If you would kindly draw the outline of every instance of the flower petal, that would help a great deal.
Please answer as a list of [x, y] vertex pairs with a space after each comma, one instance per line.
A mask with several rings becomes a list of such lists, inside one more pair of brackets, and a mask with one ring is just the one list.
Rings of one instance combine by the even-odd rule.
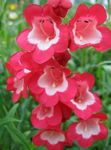
[[[91, 7], [90, 7], [89, 11], [89, 15], [95, 17], [95, 18], [97, 21], [97, 23], [98, 25], [104, 23], [104, 22], [107, 18], [107, 16], [105, 8], [100, 4], [96, 4], [94, 5]], [[100, 14], [101, 14], [101, 15], [100, 16]]]
[[111, 47], [111, 41], [110, 43], [111, 37], [111, 30], [106, 27], [105, 27], [101, 26], [103, 27], [98, 27], [98, 29], [101, 33], [102, 35], [102, 39], [100, 43], [93, 45], [92, 45], [96, 50], [100, 52], [104, 52], [110, 49]]

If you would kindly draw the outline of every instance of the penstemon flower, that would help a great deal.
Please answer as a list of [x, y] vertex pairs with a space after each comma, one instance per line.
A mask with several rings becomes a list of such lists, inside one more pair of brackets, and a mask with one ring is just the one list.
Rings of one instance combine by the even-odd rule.
[[26, 29], [19, 34], [17, 38], [17, 42], [20, 47], [24, 50], [30, 52], [34, 51], [33, 52], [33, 59], [38, 63], [43, 63], [50, 59], [54, 54], [56, 52], [61, 53], [66, 51], [67, 50], [68, 42], [68, 30], [67, 26], [63, 25], [61, 25], [61, 20], [59, 16], [56, 16], [56, 14], [54, 14], [52, 7], [49, 5], [48, 4], [42, 7], [35, 4], [31, 4], [25, 9], [24, 14], [25, 17], [27, 21], [31, 27], [30, 29]]
[[99, 114], [95, 114], [91, 116], [91, 117], [86, 120], [84, 120], [80, 119], [79, 121], [74, 123], [69, 126], [67, 133], [67, 138], [70, 142], [74, 140], [78, 142], [79, 145], [85, 148], [86, 148], [92, 145], [95, 140], [102, 140], [106, 138], [108, 134], [108, 132], [107, 128], [102, 122], [107, 119], [106, 115], [102, 113], [97, 113]]
[[[91, 74], [87, 72], [81, 73], [75, 73], [73, 74], [69, 68], [67, 68], [68, 61], [71, 59], [70, 49], [74, 51], [80, 48], [92, 46], [98, 51], [102, 52], [107, 50], [111, 47], [111, 43], [109, 39], [111, 38], [111, 33], [110, 29], [102, 25], [106, 19], [107, 14], [105, 9], [102, 5], [98, 4], [88, 7], [83, 4], [79, 5], [76, 12], [74, 16], [68, 24], [63, 25], [62, 20], [66, 15], [72, 4], [70, 0], [48, 0], [48, 4], [41, 6], [35, 4], [31, 4], [26, 8], [24, 12], [24, 16], [30, 27], [21, 32], [18, 36], [16, 40], [18, 44], [22, 50], [12, 55], [8, 62], [6, 64], [7, 69], [10, 73], [12, 75], [8, 77], [7, 82], [7, 90], [12, 91], [12, 101], [17, 102], [21, 96], [24, 98], [28, 97], [28, 90], [30, 94], [38, 104], [32, 111], [30, 120], [33, 127], [39, 129], [38, 133], [32, 137], [32, 142], [37, 146], [45, 145], [49, 150], [63, 150], [65, 146], [71, 146], [74, 140], [81, 146], [85, 148], [89, 147], [97, 140], [102, 140], [107, 138], [108, 133], [108, 129], [102, 122], [107, 119], [106, 115], [100, 112], [102, 107], [102, 102], [97, 93], [92, 91], [95, 81], [95, 77]], [[69, 125], [68, 129], [64, 129], [63, 123], [71, 118], [73, 112], [78, 118], [77, 123], [72, 120], [73, 124]]]
[[75, 82], [77, 86], [77, 91], [74, 97], [72, 97], [74, 98], [69, 100], [67, 99], [62, 102], [66, 104], [74, 111], [74, 112], [77, 116], [86, 120], [88, 118], [94, 113], [100, 111], [100, 110], [102, 106], [101, 101], [97, 94], [95, 93], [90, 92], [90, 90], [92, 87], [94, 83], [94, 77], [93, 75], [86, 72], [82, 74], [75, 74], [73, 78], [74, 79], [75, 79], [74, 83]]
[[46, 128], [49, 126], [56, 126], [61, 124], [62, 120], [62, 113], [59, 105], [54, 106], [50, 107], [47, 107], [43, 105], [40, 105], [36, 107], [32, 112], [31, 119], [32, 125], [36, 128], [41, 128], [39, 129]]
[[100, 4], [96, 4], [88, 8], [85, 4], [81, 4], [77, 9], [76, 13], [72, 20], [70, 22], [70, 26], [71, 30], [70, 34], [71, 36], [71, 40], [70, 49], [73, 51], [79, 48], [83, 48], [88, 46], [92, 46], [93, 47], [98, 51], [103, 52], [111, 48], [111, 43], [109, 39], [111, 39], [111, 31], [106, 27], [102, 25], [100, 24], [102, 24], [106, 21], [107, 15], [105, 8]]
[[42, 145], [46, 145], [46, 146], [49, 150], [53, 150], [57, 149], [59, 150], [63, 150], [64, 146], [66, 142], [66, 136], [65, 132], [60, 129], [58, 128], [60, 127], [56, 127], [57, 126], [53, 127], [52, 129], [52, 127], [44, 129], [45, 130], [42, 130], [34, 136], [32, 140], [34, 144], [38, 146]]
[[75, 95], [76, 91], [76, 86], [75, 82], [73, 82], [74, 79], [68, 77], [70, 72], [68, 69], [64, 68], [58, 64], [55, 60], [51, 60], [47, 62], [44, 65], [42, 73], [40, 73], [36, 75], [34, 74], [30, 79], [29, 88], [32, 94], [33, 92], [35, 99], [41, 103], [47, 106], [52, 106], [56, 105], [59, 101], [64, 101], [64, 99], [70, 100]]

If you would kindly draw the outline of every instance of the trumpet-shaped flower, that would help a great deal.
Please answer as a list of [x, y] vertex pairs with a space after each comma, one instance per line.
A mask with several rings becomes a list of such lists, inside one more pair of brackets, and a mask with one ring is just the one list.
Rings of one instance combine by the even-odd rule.
[[33, 58], [36, 62], [40, 64], [45, 62], [51, 58], [54, 54], [55, 52], [60, 53], [64, 52], [67, 50], [68, 44], [68, 31], [67, 26], [63, 25], [60, 25], [61, 19], [55, 15], [51, 6], [47, 4], [42, 7], [35, 4], [31, 4], [25, 9], [24, 14], [25, 17], [28, 22], [31, 26], [31, 28], [30, 29], [26, 29], [19, 34], [17, 38], [17, 42], [20, 47], [24, 50], [29, 52], [32, 51], [33, 51]]
[[64, 98], [68, 100], [72, 98], [73, 95], [74, 97], [76, 90], [76, 86], [72, 79], [67, 77], [68, 74], [69, 76], [69, 70], [61, 66], [54, 60], [55, 61], [50, 61], [45, 64], [43, 68], [43, 71], [40, 75], [32, 76], [31, 80], [30, 78], [29, 88], [34, 95], [35, 93], [35, 98], [41, 103], [47, 106], [51, 106], [55, 105]]
[[34, 127], [42, 129], [43, 128], [47, 128], [49, 126], [55, 126], [59, 125], [62, 121], [62, 113], [60, 108], [59, 105], [54, 106], [50, 107], [47, 107], [43, 105], [40, 105], [36, 107], [32, 112], [31, 118], [31, 122]]
[[66, 136], [64, 132], [59, 129], [53, 129], [49, 128], [51, 129], [46, 129], [42, 130], [34, 136], [32, 140], [34, 144], [38, 146], [45, 145], [48, 149], [53, 150], [57, 149], [58, 150], [63, 150], [66, 140]]
[[102, 113], [100, 113], [92, 115], [89, 119], [85, 120], [81, 120], [81, 119], [77, 122], [70, 125], [67, 132], [67, 138], [70, 142], [77, 141], [79, 145], [85, 148], [86, 148], [92, 145], [94, 141], [98, 140], [102, 140], [107, 138], [108, 134], [108, 131], [106, 127], [102, 122], [107, 119], [106, 115]]
[[100, 4], [96, 4], [88, 8], [85, 4], [80, 4], [73, 19], [70, 21], [71, 33], [71, 41], [70, 48], [71, 50], [75, 50], [79, 48], [83, 48], [88, 46], [92, 46], [93, 47], [98, 51], [102, 52], [107, 50], [111, 48], [111, 41], [110, 43], [111, 35], [111, 30], [106, 27], [101, 25], [103, 23], [104, 23], [107, 17], [106, 11], [104, 7]]
[[81, 74], [75, 74], [74, 78], [77, 86], [77, 91], [75, 95], [72, 99], [64, 101], [62, 102], [66, 104], [71, 108], [72, 108], [72, 109], [77, 116], [81, 118], [86, 120], [87, 119], [94, 113], [99, 111], [100, 110], [102, 106], [101, 101], [97, 94], [94, 94], [90, 92], [90, 90], [94, 83], [94, 79], [93, 75], [92, 75], [88, 73], [85, 73]]

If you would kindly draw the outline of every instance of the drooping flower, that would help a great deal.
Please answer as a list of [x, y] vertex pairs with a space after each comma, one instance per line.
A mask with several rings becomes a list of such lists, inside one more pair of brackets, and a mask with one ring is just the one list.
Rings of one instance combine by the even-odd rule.
[[25, 98], [28, 96], [27, 91], [27, 87], [25, 83], [24, 79], [19, 79], [14, 76], [12, 77], [8, 77], [7, 80], [7, 90], [14, 92], [12, 94], [12, 100], [13, 102], [17, 102], [19, 99], [21, 95], [22, 97]]
[[17, 42], [20, 47], [24, 50], [28, 51], [29, 52], [33, 51], [33, 58], [36, 62], [40, 64], [45, 62], [51, 58], [54, 54], [55, 52], [57, 53], [61, 53], [66, 51], [68, 46], [68, 30], [66, 25], [60, 25], [61, 21], [61, 20], [58, 16], [57, 17], [53, 11], [52, 7], [49, 5], [39, 6], [35, 4], [31, 4], [25, 9], [24, 14], [25, 17], [27, 21], [31, 27], [30, 29], [26, 29], [19, 34], [17, 38]]
[[48, 4], [50, 4], [53, 8], [55, 13], [59, 16], [64, 18], [66, 15], [68, 11], [72, 6], [72, 4], [70, 0], [48, 0]]
[[66, 140], [66, 136], [64, 132], [58, 128], [55, 129], [55, 128], [50, 129], [52, 128], [48, 129], [45, 129], [38, 132], [32, 139], [33, 143], [38, 146], [44, 145], [50, 150], [55, 150], [55, 149], [59, 150], [63, 150]]
[[32, 76], [31, 80], [30, 78], [29, 88], [31, 92], [31, 93], [35, 94], [35, 99], [41, 103], [47, 106], [51, 106], [55, 105], [60, 101], [63, 99], [71, 99], [75, 94], [76, 90], [76, 86], [72, 79], [67, 77], [68, 75], [69, 77], [69, 70], [65, 68], [64, 68], [60, 65], [55, 60], [51, 60], [45, 64], [43, 68], [43, 71], [39, 76], [37, 75]]
[[108, 135], [108, 132], [107, 127], [101, 122], [107, 119], [106, 115], [102, 113], [99, 113], [97, 114], [92, 115], [89, 119], [85, 120], [80, 119], [79, 121], [70, 125], [67, 132], [67, 140], [71, 142], [71, 141], [74, 142], [72, 141], [77, 141], [80, 146], [86, 148], [90, 146], [94, 143], [94, 141], [98, 140], [102, 140], [106, 139]]
[[94, 113], [100, 111], [100, 110], [102, 106], [101, 101], [97, 94], [95, 92], [94, 94], [90, 92], [90, 90], [92, 87], [94, 83], [94, 77], [93, 75], [86, 72], [82, 74], [75, 74], [74, 78], [77, 86], [77, 91], [75, 95], [72, 99], [64, 101], [62, 102], [66, 104], [71, 108], [72, 108], [72, 109], [77, 116], [81, 118], [86, 120], [87, 119]]
[[23, 54], [23, 52], [18, 52], [14, 54], [10, 57], [10, 58], [8, 62], [6, 62], [6, 66], [9, 72], [14, 75], [15, 74], [18, 72], [22, 69], [23, 69], [23, 67], [20, 61], [20, 59]]
[[60, 108], [59, 105], [54, 106], [50, 107], [47, 107], [43, 105], [40, 105], [38, 106], [32, 111], [31, 120], [32, 125], [36, 128], [40, 128], [40, 129], [49, 127], [50, 126], [55, 126], [60, 125], [60, 124], [62, 121], [62, 113]]
[[101, 25], [103, 23], [104, 23], [107, 17], [106, 11], [104, 7], [100, 4], [96, 4], [88, 8], [85, 4], [80, 4], [73, 19], [70, 21], [71, 33], [71, 40], [70, 49], [73, 51], [79, 48], [83, 48], [88, 46], [92, 46], [93, 47], [98, 51], [102, 52], [107, 50], [111, 48], [111, 41], [110, 43], [111, 35], [111, 30], [106, 27]]
[[24, 76], [28, 74], [27, 69], [24, 68], [20, 61], [20, 59], [23, 54], [23, 52], [18, 52], [14, 54], [14, 56], [13, 54], [9, 60], [6, 64], [6, 66], [8, 70], [13, 76], [7, 78], [7, 90], [8, 90], [13, 92], [12, 97], [13, 102], [17, 102], [21, 95], [22, 96], [25, 98], [29, 95], [27, 95], [27, 86], [26, 86], [24, 78], [21, 77], [21, 75]]
[[8, 70], [13, 76], [9, 77], [8, 76], [7, 83], [7, 90], [11, 91], [13, 92], [12, 97], [13, 102], [17, 102], [19, 100], [20, 96], [23, 96], [25, 99], [27, 96], [27, 92], [29, 79], [31, 75], [35, 72], [40, 72], [38, 71], [39, 69], [39, 65], [35, 62], [33, 61], [31, 56], [30, 53], [26, 53], [19, 51], [21, 52], [18, 52], [11, 56], [8, 62], [6, 62], [6, 66]]
[[[21, 52], [18, 52], [11, 56], [8, 62], [6, 62], [6, 66], [8, 70], [11, 74], [16, 76], [16, 78], [21, 79], [27, 76], [28, 75], [29, 77], [30, 73], [31, 73], [38, 69], [39, 67], [39, 65], [35, 62], [33, 61], [30, 53], [26, 53], [19, 51]], [[30, 63], [29, 61], [30, 59]]]

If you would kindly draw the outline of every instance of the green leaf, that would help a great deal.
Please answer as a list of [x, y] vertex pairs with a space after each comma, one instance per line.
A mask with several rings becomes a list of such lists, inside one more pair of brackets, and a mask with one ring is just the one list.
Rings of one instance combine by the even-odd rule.
[[17, 129], [14, 125], [15, 124], [10, 124], [5, 126], [7, 130], [11, 136], [12, 140], [16, 143], [16, 142], [22, 144], [24, 146], [24, 150], [33, 150], [31, 148], [31, 144], [28, 140], [24, 135], [24, 134]]
[[14, 105], [7, 114], [6, 118], [7, 117], [13, 117], [15, 114], [19, 105], [20, 104], [14, 104]]
[[5, 119], [0, 119], [0, 127], [1, 127], [7, 124], [14, 122], [18, 122], [20, 121], [14, 118], [3, 118]]
[[6, 109], [4, 106], [5, 113], [6, 111], [6, 116], [2, 119], [0, 119], [0, 127], [1, 127], [12, 122], [19, 122], [19, 120], [14, 118], [13, 118], [19, 105], [20, 104], [15, 104], [10, 110], [8, 113]]

